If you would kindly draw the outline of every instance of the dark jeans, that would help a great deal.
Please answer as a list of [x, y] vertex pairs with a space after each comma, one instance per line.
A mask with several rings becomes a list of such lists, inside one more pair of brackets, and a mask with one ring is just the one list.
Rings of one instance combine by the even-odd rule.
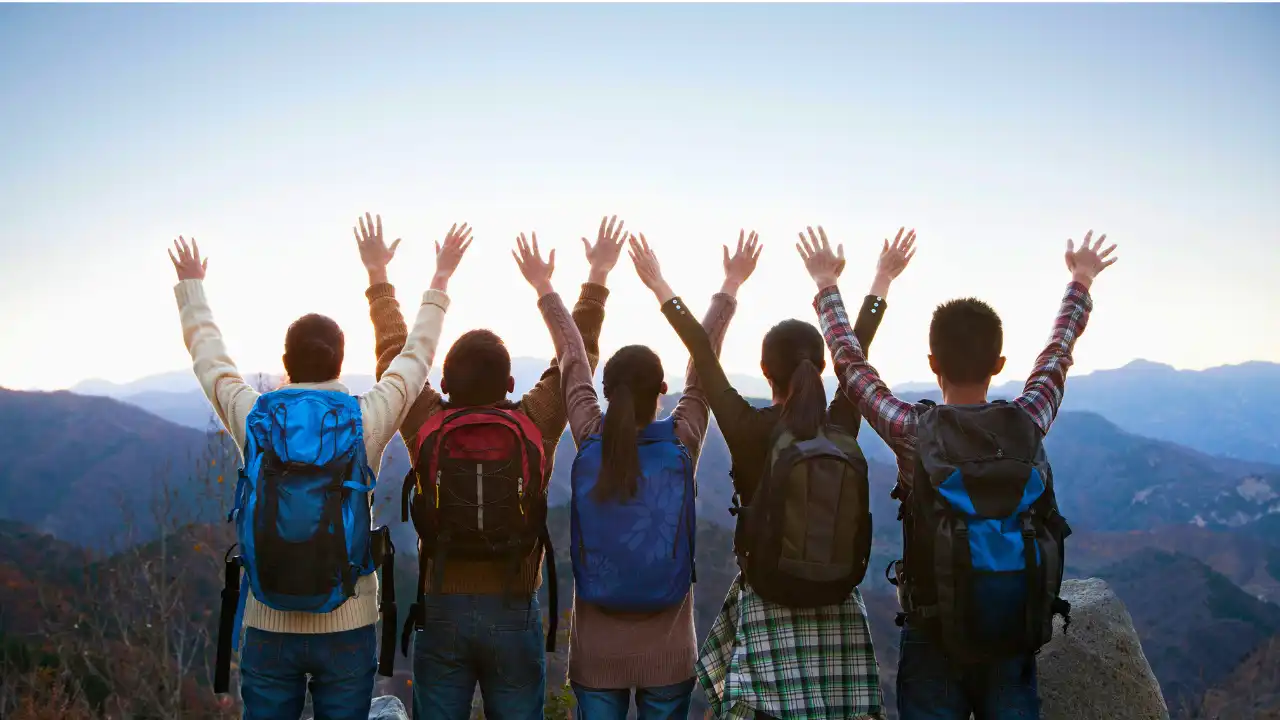
[[425, 598], [423, 625], [414, 635], [413, 717], [435, 720], [468, 720], [476, 684], [480, 686], [486, 720], [542, 720], [545, 701], [545, 640], [538, 598], [505, 598], [501, 595], [440, 595]]
[[[692, 678], [684, 682], [673, 685], [649, 688], [635, 688], [634, 694], [638, 720], [684, 720], [688, 717], [695, 680]], [[576, 700], [575, 720], [626, 720], [631, 706], [633, 690], [629, 689], [614, 689], [602, 690], [587, 688], [576, 683], [571, 683]]]
[[967, 720], [971, 713], [976, 720], [1012, 720], [1018, 718], [1038, 718], [1040, 710], [1034, 655], [973, 666], [960, 671], [950, 665], [942, 651], [922, 632], [907, 626], [902, 630], [897, 681], [897, 703], [900, 720]]
[[376, 669], [377, 635], [373, 625], [339, 633], [313, 634], [278, 633], [246, 628], [240, 655], [241, 692], [244, 709], [243, 720], [300, 720], [307, 693], [310, 689], [316, 720], [368, 720]]

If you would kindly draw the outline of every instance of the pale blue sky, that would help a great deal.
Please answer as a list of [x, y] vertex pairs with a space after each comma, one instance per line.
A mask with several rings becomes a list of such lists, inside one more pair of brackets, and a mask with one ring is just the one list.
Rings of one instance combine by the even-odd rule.
[[[918, 228], [920, 253], [889, 296], [891, 307], [871, 355], [891, 382], [928, 379], [926, 331], [932, 306], [955, 295], [975, 294], [992, 302], [1006, 322], [1007, 380], [1024, 374], [1046, 336], [1067, 275], [1061, 257], [1065, 239], [1093, 227], [1120, 243], [1121, 262], [1099, 279], [1094, 317], [1077, 349], [1078, 371], [1115, 367], [1139, 356], [1191, 369], [1255, 359], [1280, 361], [1280, 261], [1280, 8], [1273, 6], [620, 5], [316, 6], [0, 6], [0, 385], [63, 388], [90, 376], [122, 381], [186, 366], [165, 247], [179, 233], [196, 236], [210, 259], [208, 293], [235, 360], [246, 370], [278, 370], [284, 329], [304, 311], [330, 313], [347, 330], [349, 373], [372, 369], [372, 338], [350, 226], [359, 212], [376, 211], [405, 243], [390, 273], [403, 298], [417, 297], [431, 273], [431, 244], [457, 219], [475, 224], [478, 240], [454, 282], [444, 341], [475, 325], [492, 327], [521, 355], [550, 356], [550, 341], [508, 252], [516, 232], [536, 229], [544, 245], [558, 247], [557, 286], [571, 296], [586, 274], [578, 237], [593, 233], [601, 214], [617, 213], [650, 237], [677, 292], [700, 309], [720, 283], [719, 248], [743, 227], [759, 229], [766, 247], [724, 346], [730, 371], [755, 371], [762, 331], [783, 317], [811, 318], [812, 287], [793, 250], [796, 230], [819, 222], [847, 248], [846, 295], [856, 304], [868, 285], [880, 240], [903, 224]], [[645, 342], [660, 350], [674, 374], [686, 355], [625, 260], [615, 272], [603, 345]]]

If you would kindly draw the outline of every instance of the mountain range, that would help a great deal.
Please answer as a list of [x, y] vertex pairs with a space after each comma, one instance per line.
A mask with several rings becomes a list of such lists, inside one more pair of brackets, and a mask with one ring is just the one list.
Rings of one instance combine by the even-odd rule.
[[[1280, 464], [1268, 462], [1274, 410], [1257, 406], [1280, 391], [1280, 366], [1257, 363], [1192, 373], [1145, 362], [1116, 370], [1072, 377], [1065, 407], [1046, 440], [1061, 508], [1076, 532], [1067, 545], [1068, 575], [1106, 578], [1127, 605], [1176, 717], [1242, 717], [1276, 709], [1280, 699], [1280, 586]], [[153, 537], [165, 512], [198, 524], [220, 520], [234, 475], [235, 454], [224, 434], [211, 431], [209, 407], [188, 372], [123, 386], [84, 383], [72, 392], [0, 392], [0, 607], [0, 634], [34, 626], [32, 596], [74, 580], [85, 549], [113, 549]], [[696, 613], [700, 635], [709, 628], [737, 568], [731, 550], [729, 455], [713, 422], [699, 465], [699, 581]], [[892, 694], [896, 653], [895, 600], [881, 572], [885, 563], [898, 556], [900, 541], [889, 494], [896, 472], [886, 449], [865, 426], [860, 439], [869, 456], [876, 537], [871, 570], [863, 586], [887, 693]], [[392, 526], [399, 548], [412, 554], [413, 531], [398, 521], [399, 486], [409, 464], [403, 444], [397, 439], [388, 447], [378, 485], [377, 517]], [[565, 503], [574, 445], [566, 437], [558, 449], [552, 485], [552, 505]], [[517, 380], [530, 385], [546, 366], [539, 360], [521, 359]], [[562, 556], [560, 587], [563, 603], [572, 597], [568, 559]], [[413, 561], [400, 567], [402, 603], [412, 587]], [[345, 378], [353, 393], [369, 387], [372, 378]], [[567, 534], [560, 509], [553, 512], [553, 535]], [[211, 573], [200, 587], [216, 587], [216, 562]], [[1210, 385], [1212, 393], [1195, 390], [1197, 381]], [[662, 403], [668, 412], [677, 398], [669, 395]], [[1206, 420], [1194, 431], [1196, 413]], [[269, 387], [276, 379], [254, 378]], [[992, 395], [1012, 394], [1007, 386]]]

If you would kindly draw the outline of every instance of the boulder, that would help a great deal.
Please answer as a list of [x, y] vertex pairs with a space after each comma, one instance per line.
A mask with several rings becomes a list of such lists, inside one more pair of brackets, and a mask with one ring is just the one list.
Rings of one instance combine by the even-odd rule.
[[391, 695], [386, 695], [373, 698], [368, 720], [409, 720], [408, 712], [399, 698]]
[[[397, 697], [390, 695], [381, 695], [373, 698], [367, 720], [409, 720], [409, 714], [403, 703]], [[305, 720], [315, 720], [311, 716], [307, 715]]]
[[1170, 716], [1157, 680], [1146, 658], [1129, 614], [1124, 605], [1103, 580], [1091, 579], [1064, 581], [1061, 596], [1072, 605], [1070, 626], [1064, 634], [1062, 619], [1055, 618], [1054, 639], [1041, 650], [1038, 660], [1039, 689], [1043, 720], [1168, 720]]

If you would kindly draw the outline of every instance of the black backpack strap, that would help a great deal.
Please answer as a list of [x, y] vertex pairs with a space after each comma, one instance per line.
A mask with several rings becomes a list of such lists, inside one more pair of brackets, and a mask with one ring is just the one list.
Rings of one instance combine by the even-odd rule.
[[555, 653], [559, 615], [558, 608], [558, 584], [554, 551], [548, 528], [544, 524], [540, 540], [541, 545], [545, 552], [548, 575], [548, 594], [549, 612], [547, 625], [546, 652]]
[[426, 554], [420, 545], [418, 557], [418, 584], [415, 590], [416, 601], [411, 605], [401, 631], [400, 645], [403, 656], [408, 657], [408, 650], [413, 631], [422, 623], [424, 597], [422, 595], [427, 569], [427, 561]]
[[401, 522], [409, 522], [410, 518], [410, 500], [411, 494], [416, 486], [417, 478], [416, 470], [411, 468], [406, 475], [402, 483], [401, 496], [401, 512], [402, 518]]
[[381, 552], [375, 555], [375, 563], [380, 559], [382, 574], [380, 605], [379, 609], [382, 625], [382, 636], [379, 650], [378, 673], [385, 677], [392, 677], [394, 670], [394, 661], [398, 615], [396, 600], [394, 559], [395, 551], [389, 528], [383, 526], [374, 532], [378, 540], [373, 544]]
[[969, 542], [969, 530], [964, 520], [956, 515], [951, 517], [954, 527], [947, 538], [935, 544], [934, 570], [936, 593], [936, 615], [944, 645], [949, 652], [957, 652], [967, 648], [966, 625], [971, 562]]
[[220, 694], [229, 691], [230, 665], [235, 621], [240, 593], [241, 558], [237, 556], [231, 557], [230, 552], [235, 546], [233, 545], [224, 558], [224, 587], [221, 592], [220, 616], [216, 650], [214, 692]]
[[1024, 574], [1026, 581], [1025, 628], [1025, 642], [1034, 647], [1038, 647], [1039, 623], [1042, 616], [1041, 607], [1043, 600], [1044, 589], [1042, 584], [1041, 565], [1037, 563], [1038, 545], [1035, 528], [1029, 513], [1023, 513], [1020, 517], [1020, 526], [1023, 544]]

